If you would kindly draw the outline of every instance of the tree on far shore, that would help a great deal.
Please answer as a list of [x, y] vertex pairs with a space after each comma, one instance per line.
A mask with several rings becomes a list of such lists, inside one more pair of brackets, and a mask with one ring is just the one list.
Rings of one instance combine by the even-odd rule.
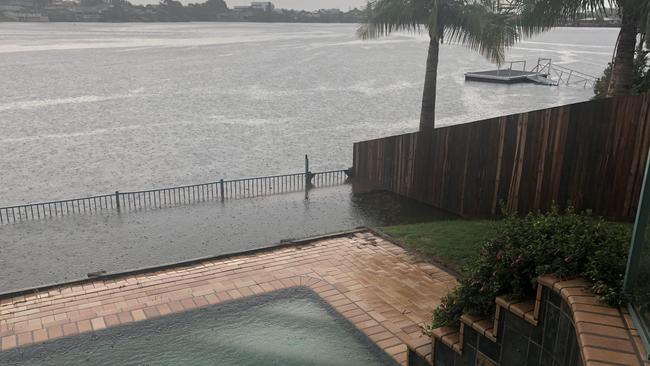
[[188, 19], [185, 11], [186, 9], [180, 1], [172, 0], [161, 0], [159, 4], [159, 19], [163, 21], [187, 21]]

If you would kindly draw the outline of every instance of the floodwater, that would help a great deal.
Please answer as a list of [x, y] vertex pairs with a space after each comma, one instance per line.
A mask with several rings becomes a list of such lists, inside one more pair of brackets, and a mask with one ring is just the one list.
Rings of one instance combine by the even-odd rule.
[[73, 215], [0, 226], [0, 292], [87, 277], [87, 273], [99, 271], [118, 272], [207, 256], [229, 253], [270, 246], [285, 240], [296, 239], [350, 229], [361, 226], [380, 226], [401, 223], [410, 223], [455, 218], [428, 206], [385, 192], [354, 193], [352, 184], [334, 187], [313, 189], [309, 193], [309, 200], [305, 200], [304, 193], [294, 193], [240, 200], [214, 201], [160, 209], [124, 212], [119, 215], [116, 210], [90, 215]]
[[[355, 24], [275, 24], [225, 23], [141, 24], [0, 23], [0, 192], [0, 206], [123, 191], [130, 191], [244, 177], [301, 172], [304, 153], [312, 157], [312, 171], [348, 168], [352, 161], [352, 142], [417, 130], [427, 44], [424, 36], [400, 35], [368, 43], [355, 38]], [[497, 85], [463, 81], [465, 72], [492, 68], [487, 60], [462, 46], [444, 44], [441, 50], [438, 89], [438, 122], [440, 126], [590, 99], [593, 91], [579, 87], [547, 87], [536, 85]], [[554, 63], [599, 75], [611, 58], [617, 29], [561, 28], [518, 44], [509, 51], [508, 59], [525, 59], [530, 69], [539, 57], [551, 57]]]
[[294, 288], [281, 291], [136, 323], [61, 339], [25, 348], [20, 348], [0, 353], [0, 363], [4, 365], [191, 365], [251, 366], [260, 365], [297, 366], [305, 365], [326, 366], [361, 365], [374, 366], [395, 366], [395, 361], [320, 298], [310, 290], [303, 288]]

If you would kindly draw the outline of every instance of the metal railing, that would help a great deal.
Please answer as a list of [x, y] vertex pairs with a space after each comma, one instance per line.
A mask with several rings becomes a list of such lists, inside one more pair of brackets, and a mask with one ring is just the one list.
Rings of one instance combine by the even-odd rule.
[[0, 224], [6, 224], [32, 220], [77, 214], [95, 213], [112, 210], [129, 211], [147, 209], [158, 209], [167, 207], [211, 201], [221, 201], [272, 195], [303, 191], [313, 188], [340, 185], [345, 183], [350, 174], [350, 170], [336, 170], [311, 173], [306, 159], [306, 171], [301, 173], [216, 181], [207, 183], [149, 190], [121, 192], [73, 199], [0, 207]]
[[[506, 61], [505, 64], [509, 64], [509, 68], [504, 68], [500, 67], [497, 71], [497, 76], [501, 76], [503, 72], [504, 73], [507, 73], [507, 76], [512, 76], [512, 70], [525, 72], [526, 70], [526, 61], [524, 60], [515, 60], [513, 61]], [[520, 70], [513, 69], [514, 64], [518, 64], [522, 65]]]
[[539, 58], [536, 66], [531, 71], [536, 73], [537, 77], [542, 76], [548, 80], [548, 84], [553, 86], [578, 84], [583, 86], [584, 88], [593, 87], [594, 83], [599, 79], [597, 77], [563, 66], [553, 63], [550, 58]]

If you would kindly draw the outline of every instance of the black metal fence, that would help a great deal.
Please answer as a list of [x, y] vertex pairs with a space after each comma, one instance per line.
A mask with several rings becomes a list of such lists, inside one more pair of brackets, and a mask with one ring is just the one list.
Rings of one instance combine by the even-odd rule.
[[3, 207], [0, 207], [0, 224], [4, 224], [76, 214], [95, 213], [112, 210], [126, 211], [148, 209], [156, 209], [180, 205], [211, 201], [221, 201], [272, 195], [293, 192], [306, 191], [311, 188], [333, 186], [346, 183], [350, 170], [337, 170], [312, 173], [308, 171], [301, 173], [230, 180], [220, 180], [214, 182], [150, 190], [124, 192], [116, 191], [115, 193], [81, 198]]

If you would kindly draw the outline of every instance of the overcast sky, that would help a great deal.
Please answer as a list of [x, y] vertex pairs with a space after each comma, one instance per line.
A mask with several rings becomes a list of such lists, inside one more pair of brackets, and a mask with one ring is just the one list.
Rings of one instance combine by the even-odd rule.
[[[365, 0], [271, 0], [277, 8], [308, 10], [315, 10], [325, 8], [338, 8], [345, 11], [357, 7], [363, 7], [368, 2]], [[231, 8], [236, 5], [246, 5], [255, 0], [225, 0], [229, 8]], [[130, 2], [134, 4], [155, 4], [159, 3], [159, 0], [131, 0]], [[200, 3], [206, 0], [180, 0], [183, 4], [192, 3]]]

